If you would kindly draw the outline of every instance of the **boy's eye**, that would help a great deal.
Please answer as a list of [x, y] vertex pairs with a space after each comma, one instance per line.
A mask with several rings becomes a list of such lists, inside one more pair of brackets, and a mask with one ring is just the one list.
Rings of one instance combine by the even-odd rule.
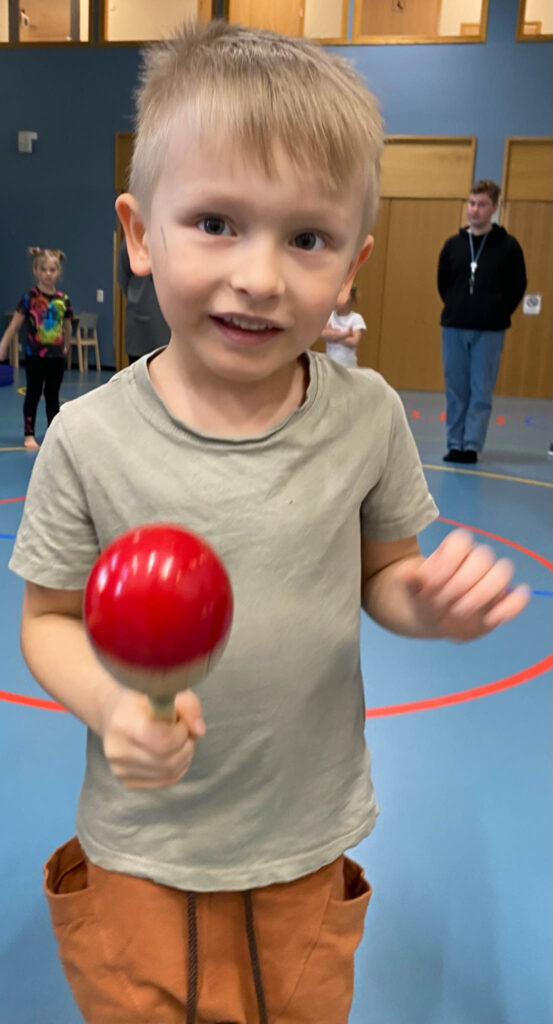
[[325, 242], [321, 235], [314, 231], [305, 231], [295, 236], [294, 243], [296, 247], [306, 251], [310, 251], [319, 250], [325, 247]]
[[198, 223], [198, 226], [204, 233], [212, 235], [222, 235], [231, 233], [230, 227], [222, 217], [214, 216], [203, 217]]

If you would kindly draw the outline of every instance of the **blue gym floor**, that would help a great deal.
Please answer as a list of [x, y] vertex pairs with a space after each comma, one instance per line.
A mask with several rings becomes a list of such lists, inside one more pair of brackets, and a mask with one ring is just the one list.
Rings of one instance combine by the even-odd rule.
[[[390, 636], [364, 618], [362, 648], [368, 714], [367, 729], [381, 814], [373, 834], [355, 851], [375, 889], [359, 954], [351, 1024], [548, 1024], [552, 1017], [552, 863], [551, 536], [551, 402], [497, 397], [485, 455], [475, 469], [444, 467], [443, 396], [410, 392], [402, 395], [441, 517], [479, 530], [498, 553], [514, 559], [517, 581], [526, 581], [534, 591], [530, 605], [518, 620], [484, 639], [466, 646], [406, 640]], [[0, 940], [0, 1024], [76, 1024], [81, 1020], [59, 967], [41, 890], [41, 866], [52, 849], [71, 835], [84, 758], [84, 727], [66, 714], [15, 701], [11, 697], [45, 698], [24, 667], [18, 648], [19, 614], [23, 584], [6, 569], [35, 455], [21, 449], [21, 371], [14, 387], [0, 388], [0, 747], [3, 753], [0, 864], [4, 878]], [[109, 378], [109, 374], [69, 372], [64, 381], [61, 398], [67, 400]], [[440, 520], [421, 535], [423, 552], [433, 549], [452, 526]], [[40, 410], [38, 437], [45, 427]]]

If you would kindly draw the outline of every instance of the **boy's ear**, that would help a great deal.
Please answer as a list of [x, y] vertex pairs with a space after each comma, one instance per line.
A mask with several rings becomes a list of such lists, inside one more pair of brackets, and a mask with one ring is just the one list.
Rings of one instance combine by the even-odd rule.
[[131, 269], [136, 276], [145, 276], [151, 274], [151, 265], [148, 244], [147, 232], [137, 200], [131, 193], [122, 193], [115, 202], [115, 208], [124, 230]]
[[352, 285], [356, 275], [360, 268], [370, 257], [374, 244], [374, 237], [368, 234], [357, 256], [351, 263], [337, 298], [336, 303], [339, 305], [345, 303], [349, 296]]

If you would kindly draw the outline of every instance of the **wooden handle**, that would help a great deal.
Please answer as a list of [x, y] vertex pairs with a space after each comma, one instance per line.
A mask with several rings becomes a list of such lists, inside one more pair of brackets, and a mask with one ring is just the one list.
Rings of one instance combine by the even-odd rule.
[[148, 695], [148, 699], [152, 716], [155, 720], [167, 722], [173, 725], [177, 720], [177, 716], [174, 704], [174, 698], [156, 698]]

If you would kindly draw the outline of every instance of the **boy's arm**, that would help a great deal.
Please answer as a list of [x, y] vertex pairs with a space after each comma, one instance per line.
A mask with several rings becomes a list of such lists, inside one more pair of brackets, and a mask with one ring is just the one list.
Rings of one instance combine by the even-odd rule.
[[21, 629], [21, 648], [28, 667], [41, 686], [102, 738], [106, 756], [115, 775], [129, 788], [160, 788], [174, 784], [189, 768], [197, 738], [205, 733], [200, 704], [194, 693], [186, 691], [178, 695], [176, 701], [178, 720], [173, 726], [154, 721], [150, 715], [147, 698], [119, 684], [97, 660], [87, 638], [82, 618], [83, 592], [51, 589], [27, 582], [24, 596]]
[[496, 560], [491, 549], [484, 545], [475, 544], [470, 534], [463, 530], [456, 530], [449, 534], [439, 547], [426, 559], [420, 554], [416, 537], [390, 542], [362, 541], [362, 605], [369, 615], [383, 627], [405, 636], [427, 638], [447, 638], [460, 641], [475, 639], [513, 618], [523, 610], [529, 599], [528, 588], [522, 585], [508, 591], [513, 571], [511, 563], [506, 559]]

